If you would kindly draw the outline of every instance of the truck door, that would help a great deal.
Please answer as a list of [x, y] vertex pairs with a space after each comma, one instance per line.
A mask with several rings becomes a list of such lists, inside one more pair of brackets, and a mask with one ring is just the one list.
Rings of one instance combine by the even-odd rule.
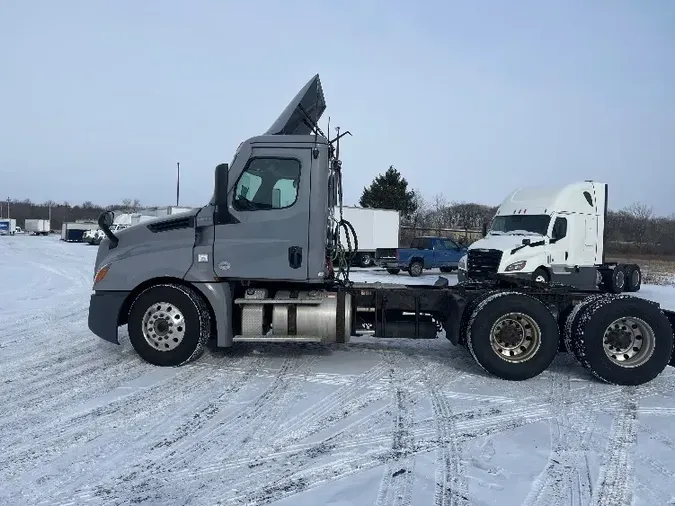
[[218, 276], [244, 279], [305, 280], [308, 276], [309, 195], [312, 158], [310, 148], [254, 147], [243, 168], [233, 166], [230, 172], [237, 181], [231, 186], [228, 204], [232, 218], [231, 223], [215, 225], [214, 252], [214, 271]]
[[548, 256], [553, 272], [562, 273], [564, 272], [563, 266], [569, 265], [575, 262], [568, 232], [568, 221], [567, 217], [561, 216], [557, 216], [554, 221], [551, 231], [548, 249]]

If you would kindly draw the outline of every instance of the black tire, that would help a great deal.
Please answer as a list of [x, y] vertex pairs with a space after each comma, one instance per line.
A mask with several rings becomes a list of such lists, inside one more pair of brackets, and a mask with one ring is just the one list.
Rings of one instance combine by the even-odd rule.
[[[467, 332], [467, 345], [476, 362], [487, 372], [505, 380], [520, 381], [535, 377], [548, 368], [558, 352], [560, 336], [557, 321], [551, 312], [542, 302], [528, 295], [516, 292], [498, 292], [490, 295], [480, 302], [474, 310], [469, 320]], [[512, 344], [509, 354], [504, 344], [492, 339], [494, 326], [504, 317], [512, 313], [520, 313], [510, 319], [510, 325], [525, 337], [518, 343]], [[517, 363], [516, 348], [523, 355]], [[509, 323], [504, 323], [505, 328]]]
[[387, 271], [389, 274], [396, 275], [400, 273], [400, 269], [387, 269]]
[[467, 304], [461, 315], [459, 328], [458, 345], [466, 347], [467, 345], [467, 332], [470, 319], [474, 311], [479, 303], [486, 298], [499, 292], [493, 291], [488, 291], [478, 296], [469, 302]]
[[409, 273], [411, 277], [420, 277], [423, 272], [423, 266], [422, 262], [416, 261], [412, 261], [409, 267]]
[[[581, 365], [595, 376], [605, 382], [618, 385], [641, 385], [654, 379], [665, 369], [673, 352], [673, 331], [668, 320], [656, 303], [629, 295], [612, 294], [594, 298], [581, 309], [570, 325], [571, 344], [575, 357]], [[637, 352], [635, 361], [627, 354], [623, 354], [615, 348], [609, 348], [605, 352], [606, 332], [616, 322], [617, 329], [629, 331], [632, 326], [637, 333], [636, 340], [632, 344], [636, 345], [630, 352]], [[625, 365], [621, 365], [609, 356], [624, 358]]]
[[551, 278], [549, 271], [546, 268], [540, 267], [533, 272], [532, 277], [531, 276], [532, 281], [537, 281], [538, 277], [539, 278], [543, 279], [543, 281], [538, 281], [544, 283], [549, 283]]
[[619, 294], [623, 292], [625, 287], [626, 275], [625, 269], [623, 265], [619, 264], [612, 269], [604, 269], [602, 272], [603, 286], [603, 290], [608, 293]]
[[565, 319], [562, 325], [561, 333], [563, 344], [566, 351], [573, 353], [574, 351], [572, 344], [572, 340], [576, 338], [576, 330], [574, 330], [580, 315], [586, 307], [594, 301], [608, 295], [600, 293], [602, 294], [594, 294], [587, 297], [577, 304], [572, 307], [570, 312], [566, 312], [563, 316], [561, 313], [561, 319]]
[[361, 253], [359, 257], [359, 266], [363, 268], [371, 267], [373, 264], [373, 258], [371, 254], [367, 253]]
[[[142, 292], [135, 300], [131, 307], [128, 320], [128, 330], [131, 343], [136, 351], [145, 361], [158, 366], [179, 366], [196, 359], [201, 355], [207, 342], [211, 335], [211, 319], [209, 311], [205, 303], [199, 294], [190, 288], [179, 285], [164, 284], [150, 287]], [[177, 344], [169, 343], [171, 332], [174, 328], [169, 328], [166, 335], [158, 337], [156, 333], [154, 341], [158, 344], [154, 346], [144, 337], [143, 326], [143, 319], [146, 312], [156, 304], [159, 309], [160, 316], [156, 321], [164, 320], [168, 324], [167, 316], [180, 313], [184, 324], [183, 337]], [[166, 351], [160, 348], [176, 346]], [[180, 332], [179, 326], [176, 331]]]
[[625, 266], [625, 285], [624, 292], [636, 292], [640, 290], [641, 286], [642, 277], [640, 267], [635, 264], [629, 264]]

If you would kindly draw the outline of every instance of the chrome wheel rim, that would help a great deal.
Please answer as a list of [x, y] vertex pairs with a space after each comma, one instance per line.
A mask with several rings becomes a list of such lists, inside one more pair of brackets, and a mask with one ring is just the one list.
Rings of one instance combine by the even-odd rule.
[[603, 336], [603, 350], [612, 363], [621, 367], [628, 368], [638, 367], [649, 361], [655, 350], [655, 333], [652, 327], [643, 320], [635, 317], [628, 317], [615, 320], [606, 329]]
[[183, 340], [185, 336], [185, 323], [184, 316], [180, 310], [173, 304], [166, 302], [158, 302], [149, 307], [144, 314], [142, 321], [142, 329], [143, 335], [147, 343], [154, 349], [165, 352], [174, 350]]
[[490, 332], [490, 342], [493, 350], [500, 358], [512, 363], [520, 363], [528, 360], [535, 356], [541, 345], [541, 332], [540, 328], [533, 318], [523, 313], [514, 312], [501, 316], [493, 325]]

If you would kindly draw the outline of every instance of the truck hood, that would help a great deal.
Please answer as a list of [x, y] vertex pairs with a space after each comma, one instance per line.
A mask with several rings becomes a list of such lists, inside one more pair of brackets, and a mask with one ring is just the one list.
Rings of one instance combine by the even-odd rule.
[[291, 101], [277, 119], [264, 135], [307, 135], [312, 133], [313, 129], [310, 125], [312, 121], [316, 125], [321, 117], [326, 108], [326, 103], [320, 79], [317, 73], [297, 94]]
[[530, 235], [489, 235], [471, 244], [468, 250], [483, 249], [495, 249], [510, 253], [511, 250], [522, 245], [522, 239], [528, 239], [533, 243], [543, 240], [542, 236], [534, 234]]
[[95, 271], [107, 263], [123, 258], [146, 253], [156, 248], [170, 248], [188, 242], [191, 246], [194, 241], [194, 221], [196, 216], [203, 208], [196, 208], [189, 211], [168, 216], [160, 217], [127, 227], [114, 233], [119, 239], [118, 247], [109, 249], [110, 240], [105, 236], [99, 246], [95, 264]]

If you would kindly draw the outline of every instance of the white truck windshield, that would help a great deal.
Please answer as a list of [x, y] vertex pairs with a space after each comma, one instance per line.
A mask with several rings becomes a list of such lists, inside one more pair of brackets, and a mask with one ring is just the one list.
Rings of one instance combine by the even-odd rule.
[[503, 215], [501, 216], [496, 216], [492, 222], [491, 231], [496, 233], [531, 234], [546, 235], [550, 221], [550, 215]]

